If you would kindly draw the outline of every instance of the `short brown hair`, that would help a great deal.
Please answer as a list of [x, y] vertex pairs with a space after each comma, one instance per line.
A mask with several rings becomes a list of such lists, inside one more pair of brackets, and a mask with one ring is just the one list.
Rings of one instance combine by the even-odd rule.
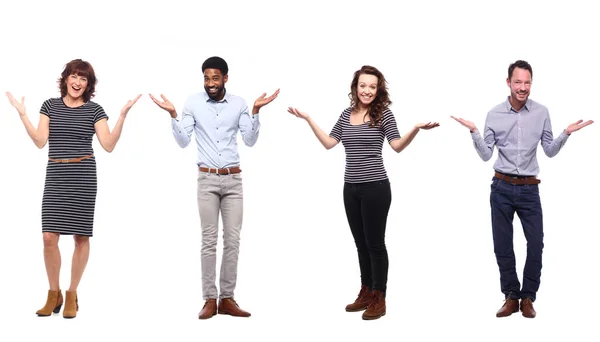
[[94, 70], [90, 63], [81, 59], [75, 59], [66, 64], [61, 76], [58, 80], [59, 88], [61, 93], [61, 97], [65, 97], [67, 94], [67, 88], [66, 79], [71, 75], [75, 74], [87, 78], [88, 83], [86, 88], [82, 96], [85, 102], [90, 101], [95, 95], [95, 88], [97, 81]]

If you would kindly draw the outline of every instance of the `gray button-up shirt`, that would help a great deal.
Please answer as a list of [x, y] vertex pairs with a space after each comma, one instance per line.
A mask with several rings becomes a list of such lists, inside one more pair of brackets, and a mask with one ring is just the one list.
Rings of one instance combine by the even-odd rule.
[[548, 109], [544, 106], [530, 99], [525, 104], [520, 111], [516, 111], [511, 105], [507, 97], [506, 101], [496, 106], [489, 111], [485, 122], [484, 137], [477, 131], [471, 133], [475, 149], [483, 161], [487, 161], [492, 157], [494, 146], [498, 146], [498, 157], [494, 165], [494, 170], [507, 174], [530, 176], [537, 176], [539, 172], [539, 167], [536, 156], [537, 148], [540, 141], [544, 152], [548, 157], [554, 157], [561, 149], [569, 137], [564, 131], [554, 140]]

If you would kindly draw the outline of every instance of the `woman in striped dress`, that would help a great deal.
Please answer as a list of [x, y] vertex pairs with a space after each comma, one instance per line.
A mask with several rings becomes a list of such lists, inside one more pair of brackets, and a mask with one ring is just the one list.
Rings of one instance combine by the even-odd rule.
[[377, 69], [371, 66], [364, 66], [355, 72], [350, 88], [350, 107], [344, 110], [328, 136], [309, 115], [295, 108], [289, 107], [288, 112], [307, 121], [313, 132], [326, 149], [331, 149], [341, 141], [345, 148], [346, 156], [343, 197], [347, 219], [357, 248], [361, 279], [361, 288], [355, 302], [346, 306], [346, 311], [352, 312], [365, 310], [362, 315], [363, 319], [376, 319], [386, 314], [385, 298], [388, 270], [388, 257], [385, 241], [386, 222], [391, 202], [391, 188], [383, 162], [382, 151], [385, 137], [393, 150], [398, 153], [408, 146], [421, 129], [427, 130], [440, 125], [434, 122], [417, 124], [404, 137], [400, 136], [393, 113], [389, 108], [391, 103], [383, 74]]
[[20, 102], [7, 92], [10, 103], [16, 108], [28, 134], [35, 144], [40, 149], [49, 144], [48, 160], [42, 204], [42, 228], [45, 266], [50, 287], [45, 306], [36, 312], [38, 316], [49, 316], [53, 313], [58, 313], [63, 303], [63, 298], [59, 283], [61, 259], [58, 243], [60, 235], [70, 235], [74, 237], [75, 246], [72, 262], [70, 286], [65, 295], [63, 317], [74, 318], [78, 310], [77, 289], [89, 257], [89, 238], [93, 236], [93, 225], [97, 187], [96, 165], [92, 145], [93, 135], [96, 134], [101, 145], [107, 152], [112, 152], [118, 142], [127, 113], [141, 95], [130, 101], [122, 108], [120, 116], [111, 133], [107, 123], [108, 117], [100, 105], [91, 101], [95, 94], [96, 78], [93, 68], [89, 63], [77, 58], [66, 65], [58, 81], [61, 96], [47, 100], [41, 105], [39, 125], [36, 129], [28, 118], [23, 97]]

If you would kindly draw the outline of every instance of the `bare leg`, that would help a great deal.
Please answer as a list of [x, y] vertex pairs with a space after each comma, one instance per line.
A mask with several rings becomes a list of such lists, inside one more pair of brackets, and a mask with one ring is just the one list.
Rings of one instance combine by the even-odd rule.
[[74, 235], [75, 245], [72, 262], [71, 275], [71, 283], [68, 291], [76, 291], [79, 284], [88, 261], [90, 249], [89, 237], [83, 236]]
[[59, 279], [61, 263], [61, 257], [60, 252], [58, 247], [59, 235], [58, 233], [44, 232], [43, 234], [44, 256], [44, 261], [50, 288], [50, 290], [55, 291], [60, 290]]

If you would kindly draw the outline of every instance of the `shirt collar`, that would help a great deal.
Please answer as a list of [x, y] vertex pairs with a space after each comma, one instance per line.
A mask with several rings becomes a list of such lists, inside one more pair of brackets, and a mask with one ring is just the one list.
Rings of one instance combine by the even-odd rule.
[[[505, 103], [506, 108], [508, 113], [512, 112], [517, 113], [520, 111], [515, 110], [512, 106], [509, 100], [511, 96], [507, 96]], [[523, 109], [528, 111], [529, 113], [531, 106], [531, 100], [529, 97], [521, 110], [522, 111]]]
[[227, 91], [228, 90], [224, 89], [225, 93], [225, 94], [222, 100], [218, 101], [215, 101], [210, 98], [206, 92], [206, 91], [203, 93], [205, 101], [208, 102], [210, 101], [215, 102], [221, 103], [222, 102], [229, 102], [229, 100], [231, 96]]

